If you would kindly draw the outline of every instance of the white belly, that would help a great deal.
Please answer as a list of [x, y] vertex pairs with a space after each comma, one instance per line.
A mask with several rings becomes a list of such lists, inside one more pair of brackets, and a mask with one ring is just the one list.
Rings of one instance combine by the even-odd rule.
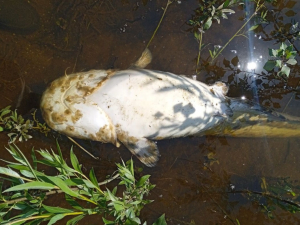
[[65, 76], [53, 82], [43, 95], [41, 106], [45, 120], [53, 129], [71, 136], [90, 139], [105, 142], [110, 142], [116, 145], [121, 142], [135, 154], [147, 165], [153, 165], [157, 159], [158, 153], [156, 145], [150, 140], [179, 137], [195, 134], [212, 128], [224, 119], [230, 110], [224, 102], [211, 91], [212, 87], [186, 77], [164, 72], [145, 70], [105, 71], [93, 71]]

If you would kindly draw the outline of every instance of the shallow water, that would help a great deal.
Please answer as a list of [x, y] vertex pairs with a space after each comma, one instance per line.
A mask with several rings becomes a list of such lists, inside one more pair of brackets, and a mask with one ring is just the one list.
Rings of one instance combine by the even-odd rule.
[[[144, 169], [139, 175], [150, 174], [152, 183], [157, 185], [148, 198], [155, 200], [142, 211], [141, 218], [150, 224], [164, 212], [169, 224], [235, 224], [237, 219], [242, 224], [296, 224], [300, 222], [299, 214], [292, 214], [278, 208], [273, 212], [275, 219], [268, 218], [261, 205], [263, 201], [259, 203], [237, 193], [229, 193], [233, 184], [236, 190], [248, 190], [261, 192], [261, 177], [268, 180], [290, 177], [289, 181], [299, 186], [300, 170], [299, 138], [268, 138], [263, 136], [259, 138], [208, 137], [189, 137], [169, 140], [157, 141], [161, 156], [157, 166], [153, 168], [147, 168], [134, 158], [135, 165]], [[18, 29], [8, 30], [0, 30], [0, 79], [1, 109], [7, 105], [19, 106], [19, 112], [26, 115], [33, 108], [39, 108], [39, 97], [51, 81], [65, 74], [93, 69], [107, 69], [114, 68], [125, 69], [139, 57], [149, 40], [160, 19], [167, 1], [134, 1], [130, 0], [116, 1], [77, 1], [54, 1], [38, 0], [30, 3], [40, 16], [38, 29], [25, 34]], [[238, 55], [241, 70], [247, 70], [247, 62], [260, 59], [256, 72], [260, 74], [262, 66], [268, 57], [268, 47], [277, 48], [274, 40], [266, 41], [267, 37], [274, 27], [273, 22], [261, 32], [250, 33], [248, 39], [242, 36], [235, 38], [219, 57], [216, 65], [200, 72], [196, 79], [210, 84], [219, 79], [230, 84], [229, 96], [236, 97], [245, 96], [266, 105], [296, 116], [300, 116], [299, 101], [291, 91], [280, 82], [276, 85], [263, 85], [257, 80], [248, 90], [243, 83], [234, 85], [224, 63], [223, 58], [229, 60]], [[192, 33], [185, 31], [189, 28], [186, 24], [198, 5], [197, 1], [185, 0], [180, 3], [174, 2], [169, 8], [159, 30], [149, 47], [153, 55], [153, 62], [146, 68], [188, 75], [195, 74], [198, 45]], [[132, 158], [130, 152], [122, 146], [117, 148], [110, 144], [82, 141], [81, 143], [101, 160], [94, 160], [75, 146], [75, 152], [87, 171], [93, 166], [99, 181], [116, 169], [115, 162]], [[214, 23], [211, 29], [205, 32], [203, 43], [210, 43], [223, 46], [245, 21], [236, 19], [243, 16], [243, 11], [236, 9], [236, 14], [230, 15], [228, 20], [222, 20], [220, 25]], [[39, 148], [55, 148], [55, 140], [50, 134], [48, 138], [34, 132], [34, 138], [18, 145], [26, 154], [30, 153], [32, 147]], [[286, 11], [300, 9], [298, 3], [290, 9], [282, 9], [283, 22], [287, 23], [292, 19], [299, 20], [299, 16], [288, 17]], [[102, 218], [89, 216], [78, 224], [102, 224]], [[71, 143], [63, 136], [60, 141], [64, 155], [68, 155]], [[288, 87], [296, 88], [299, 81], [296, 70], [288, 81]], [[47, 199], [47, 204], [65, 206], [64, 198]], [[7, 145], [7, 134], [0, 133], [1, 146]], [[210, 55], [206, 48], [201, 55], [204, 60]], [[10, 159], [4, 148], [0, 158]], [[23, 95], [21, 77], [26, 85]], [[66, 224], [65, 220], [57, 224]]]

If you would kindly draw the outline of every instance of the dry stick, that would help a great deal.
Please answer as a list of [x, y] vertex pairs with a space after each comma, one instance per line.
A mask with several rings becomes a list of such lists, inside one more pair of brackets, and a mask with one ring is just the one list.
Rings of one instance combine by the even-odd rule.
[[100, 157], [96, 157], [89, 152], [79, 144], [72, 138], [68, 136], [67, 136], [69, 140], [70, 140], [75, 144], [89, 155], [95, 159], [98, 160], [99, 158]]
[[237, 193], [244, 194], [255, 194], [271, 198], [275, 199], [280, 201], [297, 207], [300, 208], [300, 204], [284, 199], [281, 198], [267, 193], [254, 191], [244, 190], [240, 190], [236, 191], [231, 191], [227, 193], [233, 193], [233, 194]]
[[75, 62], [74, 64], [72, 73], [76, 72], [75, 71], [78, 60], [78, 58], [82, 50], [83, 46], [84, 45], [80, 44], [80, 47], [76, 57]]
[[[25, 198], [20, 198], [8, 201], [2, 202], [8, 205], [17, 203], [19, 202], [28, 200], [28, 199], [24, 197]], [[119, 177], [119, 174], [116, 174], [116, 175], [102, 182], [98, 183], [99, 186], [104, 185], [114, 180]], [[55, 191], [54, 189], [54, 191], [50, 191], [45, 193], [46, 196], [54, 194], [57, 194], [64, 193], [64, 191], [60, 190]], [[69, 188], [73, 191], [76, 191], [80, 189], [78, 188]]]
[[153, 34], [152, 35], [152, 36], [148, 43], [146, 47], [146, 49], [148, 48], [150, 44], [157, 32], [164, 17], [169, 5], [173, 3], [173, 2], [172, 0], [168, 0], [167, 4], [165, 8], [162, 16]]

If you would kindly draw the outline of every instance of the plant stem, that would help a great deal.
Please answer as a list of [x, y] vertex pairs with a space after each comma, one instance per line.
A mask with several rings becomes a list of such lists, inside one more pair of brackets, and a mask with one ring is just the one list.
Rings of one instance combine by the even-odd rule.
[[250, 17], [242, 26], [229, 40], [216, 55], [211, 61], [211, 64], [218, 56], [227, 46], [240, 32], [248, 23], [253, 17], [255, 14], [256, 16], [257, 11], [259, 11], [264, 4], [262, 4], [258, 7], [257, 7], [255, 11]]
[[203, 34], [204, 33], [200, 32], [200, 38], [199, 43], [198, 54], [196, 68], [196, 74], [198, 74], [198, 67], [200, 59], [201, 53], [202, 40], [202, 36]]
[[[6, 203], [8, 205], [28, 200], [27, 198], [23, 197], [23, 198], [14, 199], [14, 200], [6, 201], [3, 203]], [[99, 186], [104, 185], [112, 181], [120, 176], [121, 175], [117, 174], [116, 175], [102, 182], [98, 183]], [[53, 190], [55, 191], [50, 191], [45, 193], [46, 196], [54, 194], [58, 194], [63, 193], [65, 192], [61, 190]], [[75, 187], [77, 188], [69, 188], [73, 191], [77, 191], [79, 188]]]
[[146, 48], [148, 48], [150, 44], [158, 30], [163, 19], [167, 10], [169, 5], [173, 3], [173, 2], [172, 0], [168, 0], [167, 3], [166, 7], [165, 8], [162, 16], [153, 34], [152, 35], [152, 36], [147, 45]]
[[11, 224], [21, 223], [19, 222], [35, 219], [46, 218], [50, 216], [51, 215], [43, 215], [39, 216], [36, 216], [25, 218], [18, 220], [13, 221], [9, 223], [6, 224], [8, 225], [13, 225]]
[[[49, 214], [46, 214], [46, 215], [35, 216], [21, 219], [20, 220], [16, 220], [9, 223], [6, 225], [10, 225], [18, 223], [24, 221], [32, 220], [34, 219], [47, 218], [53, 215]], [[85, 213], [83, 212], [74, 212], [70, 213], [66, 213], [63, 215], [67, 216], [74, 215], [80, 215]], [[94, 211], [92, 214], [96, 214]]]

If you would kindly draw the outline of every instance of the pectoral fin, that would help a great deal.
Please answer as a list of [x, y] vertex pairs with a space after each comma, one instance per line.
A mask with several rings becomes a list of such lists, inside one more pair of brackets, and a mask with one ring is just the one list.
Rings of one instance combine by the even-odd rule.
[[151, 167], [155, 166], [157, 161], [158, 161], [159, 156], [159, 152], [157, 147], [155, 143], [152, 141], [145, 138], [127, 137], [122, 136], [120, 139], [118, 135], [118, 138], [131, 152], [133, 154], [143, 163], [147, 166]]

